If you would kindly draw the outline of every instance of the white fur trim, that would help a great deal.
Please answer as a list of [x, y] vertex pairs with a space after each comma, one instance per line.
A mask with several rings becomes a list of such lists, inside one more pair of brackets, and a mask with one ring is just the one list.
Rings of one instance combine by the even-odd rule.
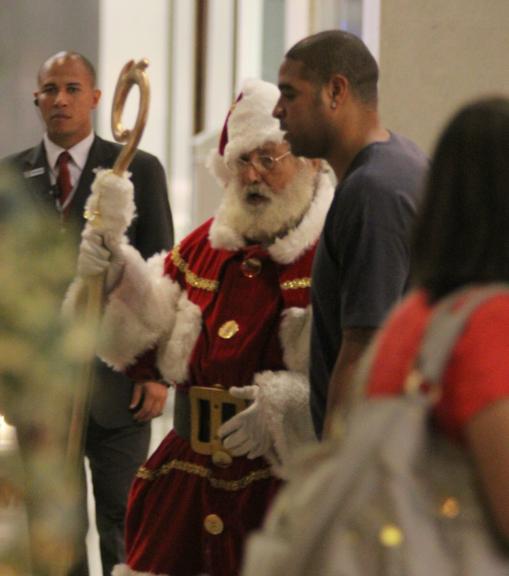
[[[317, 189], [309, 208], [300, 223], [285, 236], [277, 239], [268, 249], [273, 260], [281, 264], [288, 264], [294, 262], [308, 249], [313, 245], [320, 235], [334, 192], [334, 188], [330, 176], [326, 173], [319, 173]], [[209, 231], [209, 239], [212, 247], [216, 249], [223, 249], [235, 251], [244, 247], [246, 243], [242, 236], [225, 221], [220, 207], [213, 221]]]
[[310, 342], [311, 320], [312, 314], [311, 305], [308, 305], [305, 309], [294, 307], [284, 310], [282, 316], [282, 321], [280, 327], [280, 339], [283, 350], [283, 357], [285, 364], [290, 370], [307, 374], [309, 369], [309, 354]]
[[134, 217], [136, 212], [134, 200], [134, 187], [126, 172], [124, 176], [118, 176], [110, 169], [98, 169], [91, 189], [92, 191], [87, 200], [85, 210], [92, 214], [97, 213], [96, 217], [87, 224], [100, 232], [109, 232], [114, 239], [121, 239]]
[[222, 214], [221, 204], [209, 230], [209, 240], [213, 249], [222, 249], [232, 251], [236, 251], [242, 249], [246, 244], [243, 236], [228, 224]]
[[224, 187], [227, 186], [231, 179], [234, 175], [230, 169], [226, 165], [223, 157], [219, 153], [217, 149], [212, 149], [208, 155], [206, 161], [206, 166], [216, 179], [220, 186]]
[[150, 572], [141, 572], [133, 570], [126, 564], [119, 564], [114, 567], [112, 572], [112, 576], [170, 576], [165, 573], [157, 573], [157, 574]]
[[284, 478], [287, 477], [287, 466], [291, 463], [296, 451], [304, 445], [317, 440], [313, 428], [309, 404], [309, 382], [307, 377], [303, 374], [291, 371], [266, 371], [255, 374], [254, 384], [260, 387], [257, 398], [271, 434], [277, 456], [277, 461], [269, 458], [273, 466], [275, 473]]
[[202, 317], [201, 309], [195, 304], [188, 299], [187, 294], [183, 293], [178, 302], [175, 322], [174, 327], [169, 339], [166, 343], [161, 343], [158, 350], [158, 367], [166, 381], [180, 383], [184, 382], [188, 379], [189, 373], [189, 362], [195, 345], [201, 331]]
[[283, 142], [284, 132], [280, 130], [279, 121], [272, 116], [272, 112], [279, 97], [279, 89], [273, 84], [257, 79], [247, 79], [241, 88], [242, 98], [232, 106], [231, 112], [227, 122], [228, 142], [225, 147], [224, 154], [225, 163], [238, 158], [242, 153], [248, 153], [268, 142]]
[[173, 327], [177, 302], [181, 292], [181, 287], [163, 274], [164, 253], [153, 256], [148, 262], [132, 247], [125, 244], [122, 248], [125, 261], [124, 271], [120, 284], [109, 296], [104, 312], [101, 329], [101, 341], [99, 345], [98, 354], [101, 358], [116, 370], [123, 370], [134, 361], [139, 354], [154, 346], [160, 338], [171, 331]]
[[328, 174], [321, 172], [318, 176], [318, 181], [317, 190], [309, 209], [298, 226], [290, 231], [286, 236], [278, 239], [270, 246], [268, 250], [272, 258], [277, 262], [283, 264], [288, 264], [295, 261], [298, 257], [314, 244], [318, 238], [322, 230], [326, 215], [333, 197], [334, 189], [332, 182]]

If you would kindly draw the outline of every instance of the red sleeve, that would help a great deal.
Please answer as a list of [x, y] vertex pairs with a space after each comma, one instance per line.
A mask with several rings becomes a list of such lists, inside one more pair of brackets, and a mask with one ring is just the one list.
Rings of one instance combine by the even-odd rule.
[[137, 359], [135, 363], [127, 368], [125, 372], [127, 376], [136, 382], [157, 381], [162, 379], [161, 375], [156, 365], [156, 349], [152, 348], [145, 352]]
[[444, 377], [444, 392], [443, 401], [437, 406], [437, 417], [446, 430], [455, 436], [459, 435], [469, 420], [485, 408], [497, 401], [509, 397], [509, 295], [500, 295], [491, 299], [473, 314], [464, 333], [454, 351]]

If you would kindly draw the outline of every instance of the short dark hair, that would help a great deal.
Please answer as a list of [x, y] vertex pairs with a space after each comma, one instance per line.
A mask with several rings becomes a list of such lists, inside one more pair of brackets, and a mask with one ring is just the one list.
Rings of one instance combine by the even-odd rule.
[[62, 51], [52, 55], [46, 59], [40, 67], [37, 78], [39, 83], [43, 69], [49, 65], [53, 60], [62, 58], [65, 59], [76, 59], [82, 62], [90, 76], [93, 88], [96, 86], [96, 72], [94, 67], [90, 60], [83, 55], [77, 52], [71, 51]]
[[414, 230], [413, 244], [413, 281], [428, 290], [433, 301], [456, 288], [466, 284], [509, 280], [509, 99], [502, 97], [490, 97], [465, 105], [450, 121], [439, 139], [429, 172], [426, 192]]
[[286, 58], [302, 62], [305, 68], [304, 72], [310, 80], [322, 84], [327, 83], [335, 73], [343, 75], [348, 79], [354, 93], [363, 103], [377, 103], [377, 85], [379, 73], [377, 62], [362, 40], [353, 34], [340, 30], [328, 30], [307, 37], [295, 44], [286, 54]]

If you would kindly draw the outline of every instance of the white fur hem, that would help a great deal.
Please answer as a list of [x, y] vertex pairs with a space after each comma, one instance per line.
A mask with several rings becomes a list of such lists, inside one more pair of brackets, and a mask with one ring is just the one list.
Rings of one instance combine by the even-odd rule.
[[101, 329], [101, 340], [97, 354], [114, 369], [121, 370], [132, 364], [139, 354], [154, 346], [160, 338], [169, 333], [173, 327], [177, 302], [181, 292], [180, 286], [169, 278], [163, 275], [164, 253], [158, 254], [146, 262], [135, 249], [126, 245], [123, 249], [126, 264], [120, 285], [110, 294], [104, 312]]
[[307, 374], [309, 370], [309, 351], [312, 313], [310, 304], [305, 309], [296, 307], [285, 309], [280, 327], [280, 339], [283, 350], [283, 357], [285, 364], [290, 370], [302, 373]]
[[275, 473], [284, 478], [287, 476], [286, 468], [293, 458], [296, 451], [304, 445], [316, 440], [311, 419], [309, 404], [309, 382], [307, 377], [303, 374], [291, 371], [266, 371], [255, 374], [254, 383], [260, 388], [257, 398], [263, 412], [272, 437], [278, 461], [274, 461], [269, 457], [273, 466]]
[[317, 190], [310, 207], [299, 225], [282, 238], [277, 239], [268, 249], [271, 256], [276, 262], [283, 264], [288, 264], [295, 261], [302, 254], [313, 245], [320, 235], [332, 198], [334, 189], [332, 183], [328, 174], [323, 172], [319, 174]]
[[[332, 198], [334, 189], [329, 175], [321, 172], [316, 193], [307, 212], [299, 225], [283, 237], [276, 240], [268, 249], [273, 260], [281, 264], [289, 264], [295, 261], [308, 249], [313, 245], [320, 235]], [[233, 251], [238, 250], [245, 246], [245, 241], [240, 234], [229, 225], [223, 215], [220, 207], [212, 223], [209, 233], [209, 237], [212, 247], [218, 249], [224, 249]]]
[[189, 373], [189, 365], [192, 352], [201, 331], [202, 319], [201, 309], [189, 300], [186, 293], [182, 293], [178, 302], [174, 327], [170, 338], [167, 342], [160, 345], [158, 352], [158, 367], [167, 382], [172, 382], [181, 383], [187, 380]]
[[127, 564], [119, 564], [114, 567], [112, 572], [112, 576], [170, 576], [169, 574], [165, 573], [142, 572], [131, 569]]

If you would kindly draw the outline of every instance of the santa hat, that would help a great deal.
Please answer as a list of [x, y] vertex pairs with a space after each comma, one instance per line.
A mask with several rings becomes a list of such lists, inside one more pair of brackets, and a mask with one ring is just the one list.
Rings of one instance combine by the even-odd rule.
[[284, 132], [280, 130], [279, 121], [271, 116], [279, 96], [279, 90], [274, 84], [257, 79], [246, 80], [239, 95], [227, 114], [217, 149], [212, 152], [209, 161], [210, 169], [222, 184], [226, 184], [232, 176], [232, 172], [228, 167], [228, 163], [233, 161], [244, 153], [248, 153], [268, 142], [278, 143], [283, 141]]

